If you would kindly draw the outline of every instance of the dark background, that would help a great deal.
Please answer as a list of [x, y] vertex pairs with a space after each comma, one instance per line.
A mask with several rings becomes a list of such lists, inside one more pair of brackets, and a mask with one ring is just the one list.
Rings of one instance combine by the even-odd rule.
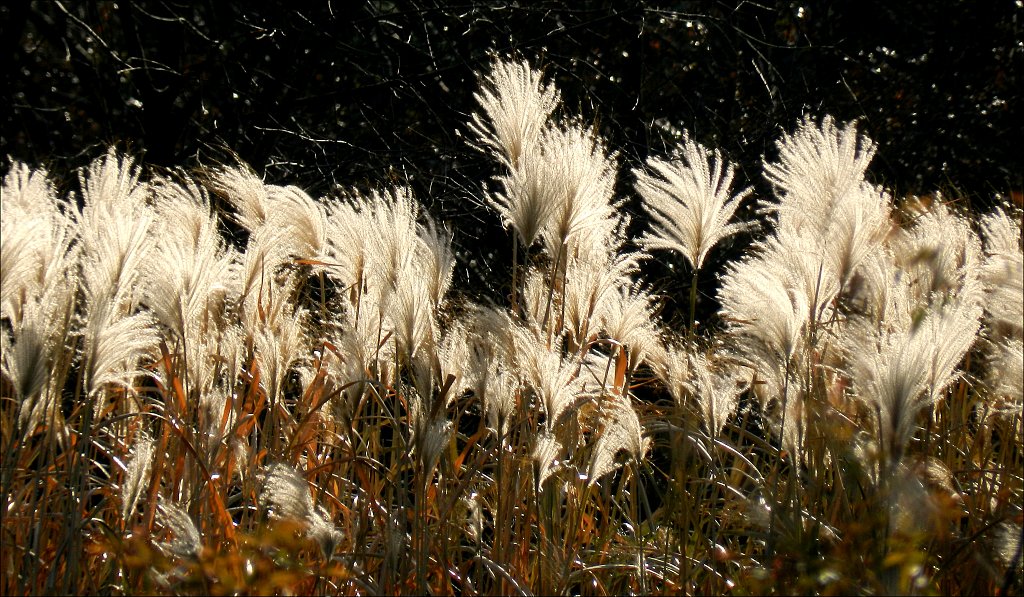
[[[0, 7], [6, 103], [0, 139], [5, 156], [48, 167], [64, 188], [72, 188], [74, 172], [113, 144], [158, 167], [197, 167], [232, 160], [232, 151], [274, 183], [301, 185], [315, 197], [347, 188], [365, 189], [393, 183], [411, 185], [430, 212], [450, 223], [461, 258], [457, 284], [468, 295], [495, 295], [482, 289], [506, 281], [509, 260], [511, 240], [479, 199], [496, 167], [487, 155], [471, 148], [464, 125], [475, 106], [476, 74], [486, 69], [489, 51], [525, 57], [558, 82], [566, 114], [580, 114], [597, 125], [620, 156], [620, 196], [632, 196], [629, 170], [651, 154], [666, 155], [674, 143], [672, 129], [691, 131], [699, 142], [722, 149], [739, 168], [737, 185], [754, 185], [758, 198], [769, 192], [760, 173], [760, 159], [774, 154], [774, 141], [804, 114], [856, 121], [880, 146], [869, 175], [901, 196], [936, 192], [976, 209], [988, 209], [997, 193], [1020, 201], [1024, 156], [1020, 118], [1023, 8], [1017, 0], [953, 1], [660, 2], [614, 1], [585, 3], [545, 2], [182, 2], [164, 1], [66, 2], [14, 2]], [[654, 262], [647, 277], [668, 296], [685, 296], [685, 278]], [[712, 269], [734, 255], [744, 238], [715, 252]], [[715, 308], [705, 297], [701, 312]], [[628, 208], [639, 216], [634, 198]]]

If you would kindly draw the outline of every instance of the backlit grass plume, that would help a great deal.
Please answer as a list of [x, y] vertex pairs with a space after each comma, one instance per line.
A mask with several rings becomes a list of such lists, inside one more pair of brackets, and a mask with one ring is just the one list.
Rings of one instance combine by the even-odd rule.
[[542, 74], [525, 63], [495, 57], [487, 76], [483, 78], [480, 90], [474, 96], [484, 112], [473, 116], [469, 126], [485, 145], [495, 150], [508, 167], [514, 170], [518, 168], [520, 157], [530, 149], [543, 130], [547, 119], [559, 103], [559, 93], [553, 85], [542, 83]]
[[682, 144], [680, 158], [670, 161], [655, 157], [647, 160], [647, 167], [653, 174], [636, 169], [636, 189], [642, 197], [654, 223], [651, 232], [642, 237], [641, 242], [647, 249], [662, 249], [675, 251], [682, 255], [693, 270], [700, 270], [710, 250], [723, 239], [749, 227], [745, 223], [730, 222], [741, 202], [752, 190], [748, 188], [731, 195], [731, 188], [736, 168], [726, 163], [719, 151], [712, 152], [687, 137]]
[[877, 148], [871, 140], [858, 133], [853, 122], [839, 128], [831, 117], [825, 116], [818, 125], [812, 118], [804, 118], [793, 134], [785, 133], [777, 143], [780, 161], [766, 163], [765, 176], [779, 191], [770, 211], [777, 213], [779, 229], [790, 228], [803, 235], [823, 234], [831, 227], [832, 211], [851, 201], [856, 201], [867, 168]]
[[269, 467], [265, 474], [260, 500], [270, 512], [273, 518], [298, 520], [305, 524], [307, 535], [317, 542], [325, 556], [330, 557], [334, 551], [334, 546], [341, 540], [340, 533], [333, 525], [325, 509], [315, 504], [310, 492], [308, 483], [298, 471], [282, 463], [277, 463]]
[[900, 461], [913, 434], [917, 413], [939, 400], [943, 392], [958, 376], [957, 367], [975, 340], [980, 324], [980, 304], [957, 301], [945, 307], [926, 313], [920, 321], [910, 327], [884, 332], [877, 338], [868, 337], [858, 340], [858, 344], [849, 347], [853, 362], [852, 378], [859, 397], [869, 403], [877, 413], [879, 433], [887, 453], [894, 464]]

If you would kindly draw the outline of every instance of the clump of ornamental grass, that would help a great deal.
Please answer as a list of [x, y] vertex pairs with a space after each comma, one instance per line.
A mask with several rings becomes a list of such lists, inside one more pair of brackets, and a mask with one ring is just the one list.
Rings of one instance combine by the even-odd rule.
[[657, 174], [653, 176], [642, 170], [637, 171], [636, 189], [642, 197], [653, 221], [652, 231], [639, 241], [648, 249], [663, 249], [675, 251], [685, 259], [693, 273], [690, 288], [690, 330], [694, 325], [694, 318], [698, 277], [710, 250], [723, 239], [750, 227], [750, 223], [730, 222], [741, 202], [752, 190], [747, 188], [734, 195], [729, 194], [735, 171], [731, 164], [727, 164], [719, 152], [713, 152], [685, 137], [678, 161], [666, 161], [656, 157], [650, 158], [646, 165]]
[[[1004, 202], [989, 214], [972, 214], [944, 201], [900, 203], [869, 177], [875, 145], [852, 124], [806, 117], [778, 140], [763, 169], [773, 193], [757, 200], [758, 225], [736, 217], [751, 191], [727, 156], [686, 133], [672, 154], [629, 165], [587, 121], [561, 107], [559, 90], [526, 61], [495, 57], [480, 79], [471, 143], [500, 168], [479, 192], [513, 246], [507, 294], [478, 305], [454, 295], [459, 229], [433, 218], [409, 188], [398, 186], [314, 198], [295, 185], [269, 183], [244, 163], [153, 176], [113, 148], [83, 170], [73, 195], [61, 197], [45, 171], [12, 162], [4, 179], [0, 220], [0, 479], [4, 496], [0, 561], [4, 593], [521, 594], [936, 592], [966, 594], [1021, 590], [1023, 260], [1020, 207]], [[683, 263], [690, 282], [689, 325], [675, 330], [661, 321], [667, 298], [642, 277], [651, 254]], [[717, 273], [707, 257], [725, 238], [757, 229], [753, 240]], [[696, 292], [717, 293], [715, 321], [696, 333]], [[643, 213], [628, 215], [616, 184], [627, 165]], [[225, 219], [238, 225], [238, 238], [222, 237]]]

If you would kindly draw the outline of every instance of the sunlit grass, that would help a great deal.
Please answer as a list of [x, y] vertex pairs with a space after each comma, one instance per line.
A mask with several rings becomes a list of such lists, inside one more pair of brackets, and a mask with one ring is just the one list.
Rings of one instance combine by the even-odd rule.
[[[0, 560], [4, 594], [382, 594], [607, 594], [918, 593], [985, 594], [1021, 591], [1023, 261], [1020, 210], [1007, 203], [991, 214], [963, 214], [948, 204], [902, 203], [864, 178], [874, 147], [854, 126], [806, 119], [780, 141], [777, 161], [764, 164], [775, 194], [758, 202], [763, 218], [753, 244], [718, 273], [704, 270], [718, 240], [754, 225], [732, 220], [747, 191], [733, 192], [727, 157], [688, 141], [678, 155], [650, 161], [659, 178], [637, 169], [638, 191], [657, 226], [638, 235], [613, 190], [621, 164], [602, 138], [558, 105], [559, 94], [525, 63], [498, 60], [482, 83], [472, 142], [504, 169], [479, 189], [509, 232], [512, 263], [494, 265], [512, 291], [453, 289], [453, 231], [430, 219], [407, 188], [315, 200], [296, 187], [266, 185], [245, 165], [147, 179], [133, 161], [112, 151], [83, 172], [78, 196], [59, 198], [45, 172], [13, 163], [3, 185], [0, 435], [4, 503]], [[691, 290], [685, 327], [673, 330], [659, 319], [666, 300], [642, 278], [648, 248], [678, 263]], [[718, 275], [720, 309], [712, 326], [694, 321], [697, 285]], [[240, 238], [222, 238], [225, 218], [238, 226]], [[473, 305], [465, 296], [490, 296], [494, 302]]]

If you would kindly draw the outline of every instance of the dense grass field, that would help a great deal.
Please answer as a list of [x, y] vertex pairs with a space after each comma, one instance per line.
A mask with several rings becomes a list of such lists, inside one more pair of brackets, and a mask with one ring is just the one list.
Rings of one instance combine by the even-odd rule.
[[[512, 262], [489, 265], [507, 274], [502, 287], [468, 292], [451, 286], [457, 262], [450, 230], [403, 187], [314, 199], [297, 187], [266, 184], [247, 164], [233, 164], [192, 172], [148, 173], [113, 149], [82, 172], [77, 189], [64, 197], [42, 168], [13, 162], [3, 183], [0, 420], [3, 510], [0, 562], [3, 594], [394, 594], [851, 594], [1021, 594], [1024, 486], [1024, 261], [1021, 206], [1003, 198], [990, 213], [970, 213], [952, 197], [897, 198], [865, 178], [875, 147], [852, 123], [807, 119], [794, 124], [762, 167], [774, 195], [760, 198], [736, 186], [729, 158], [680, 134], [677, 150], [630, 171], [592, 128], [561, 106], [559, 92], [527, 63], [497, 58], [481, 77], [468, 145], [491, 156], [503, 174], [480, 183], [479, 194], [510, 232]], [[642, 277], [644, 261], [667, 260], [689, 289], [683, 317], [664, 317], [665, 295]], [[645, 211], [640, 233], [613, 189], [627, 179]], [[717, 272], [707, 258], [739, 233], [754, 240]], [[708, 322], [696, 319], [697, 294], [713, 287], [720, 308]]]

